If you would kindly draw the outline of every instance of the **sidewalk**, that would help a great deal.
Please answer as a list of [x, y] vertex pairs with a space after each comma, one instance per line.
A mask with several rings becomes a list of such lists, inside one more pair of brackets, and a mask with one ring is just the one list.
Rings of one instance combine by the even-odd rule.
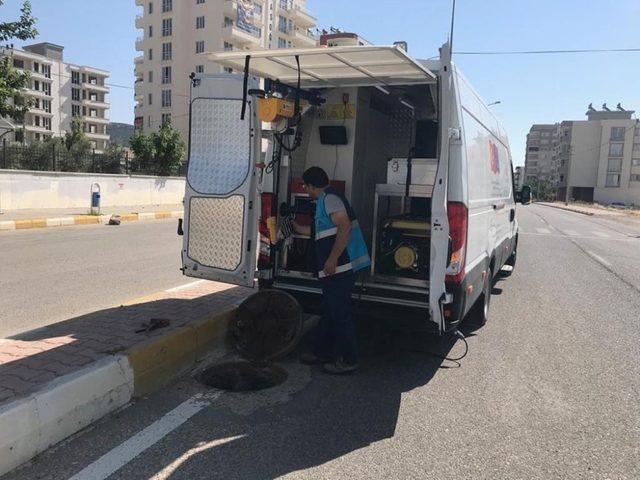
[[89, 208], [45, 209], [30, 209], [3, 211], [0, 215], [0, 230], [28, 229], [36, 228], [107, 223], [111, 215], [120, 215], [123, 221], [131, 221], [173, 218], [177, 218], [182, 215], [183, 207], [180, 203], [169, 205], [124, 206], [112, 207], [102, 207], [99, 216], [90, 215]]
[[[0, 339], [0, 476], [25, 461], [110, 412], [125, 405], [134, 397], [145, 395], [159, 388], [180, 373], [192, 367], [210, 351], [224, 343], [227, 324], [237, 305], [250, 294], [253, 290], [214, 282], [198, 281], [179, 288], [166, 291], [120, 306], [82, 316], [9, 339]], [[134, 333], [153, 319], [169, 320], [169, 326], [150, 332]]]
[[536, 204], [573, 212], [591, 216], [595, 215], [616, 216], [621, 216], [626, 215], [622, 212], [601, 207], [578, 204], [571, 204], [567, 205], [563, 202], [535, 202]]

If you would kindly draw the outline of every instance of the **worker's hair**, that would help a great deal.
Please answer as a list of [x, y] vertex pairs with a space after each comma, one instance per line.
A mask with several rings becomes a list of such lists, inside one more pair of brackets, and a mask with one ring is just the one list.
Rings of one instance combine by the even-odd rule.
[[329, 179], [327, 174], [322, 168], [314, 166], [306, 170], [303, 174], [303, 180], [304, 184], [312, 186], [318, 188], [323, 188], [329, 185]]

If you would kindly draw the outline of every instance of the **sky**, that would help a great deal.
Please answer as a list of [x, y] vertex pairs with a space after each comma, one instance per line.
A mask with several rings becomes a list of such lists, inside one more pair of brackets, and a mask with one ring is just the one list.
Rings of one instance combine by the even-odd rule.
[[[498, 101], [502, 103], [491, 107], [504, 124], [509, 136], [515, 166], [524, 164], [526, 134], [532, 124], [584, 119], [588, 103], [598, 107], [606, 101], [612, 109], [620, 101], [625, 108], [640, 110], [640, 52], [506, 56], [464, 55], [455, 52], [578, 49], [640, 48], [640, 0], [603, 1], [599, 0], [458, 0], [453, 43], [454, 60], [487, 103]], [[133, 23], [140, 9], [133, 0], [31, 0], [40, 33], [36, 41], [47, 41], [65, 46], [65, 60], [101, 68], [111, 71], [111, 121], [133, 123], [134, 42], [140, 34]], [[332, 26], [359, 34], [374, 44], [386, 45], [401, 39], [408, 42], [410, 55], [417, 58], [437, 56], [439, 46], [448, 38], [451, 15], [451, 0], [307, 0], [307, 9], [318, 18], [318, 25], [325, 28]], [[5, 0], [5, 6], [0, 8], [0, 19], [11, 19], [18, 11], [23, 0]]]

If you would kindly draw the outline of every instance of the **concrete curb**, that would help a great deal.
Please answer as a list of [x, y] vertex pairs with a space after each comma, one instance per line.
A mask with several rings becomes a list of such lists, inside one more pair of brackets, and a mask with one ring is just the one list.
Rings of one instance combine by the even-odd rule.
[[156, 391], [193, 367], [213, 350], [224, 345], [228, 330], [228, 325], [237, 310], [233, 308], [206, 316], [190, 325], [169, 332], [165, 335], [150, 339], [121, 354], [101, 360], [80, 371], [59, 378], [29, 396], [0, 407], [0, 476], [14, 469], [50, 447], [88, 426], [108, 414], [128, 404], [132, 398], [144, 396]]
[[595, 214], [593, 213], [571, 208], [572, 207], [564, 207], [556, 205], [554, 205], [546, 203], [537, 202], [534, 204], [558, 209], [589, 216], [593, 216]]
[[[97, 215], [75, 216], [52, 218], [46, 218], [6, 221], [0, 221], [0, 231], [5, 230], [17, 230], [64, 226], [98, 224], [108, 224], [111, 214], [106, 215]], [[124, 214], [120, 215], [121, 221], [126, 222], [156, 220], [182, 217], [184, 211], [162, 211], [160, 212], [149, 212]]]

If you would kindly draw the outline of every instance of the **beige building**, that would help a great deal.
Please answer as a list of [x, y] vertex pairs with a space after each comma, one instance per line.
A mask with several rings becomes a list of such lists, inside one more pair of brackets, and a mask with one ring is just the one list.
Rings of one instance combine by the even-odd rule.
[[[604, 104], [601, 110], [597, 110], [590, 105], [586, 115], [588, 119], [577, 121], [565, 121], [552, 125], [534, 125], [528, 135], [526, 160], [525, 183], [531, 183], [537, 180], [549, 180], [557, 190], [557, 198], [561, 200], [570, 199], [607, 204], [616, 202], [627, 204], [640, 205], [640, 122], [633, 118], [634, 111], [624, 109], [619, 103], [615, 110], [610, 109]], [[542, 139], [549, 140], [543, 145]]]
[[48, 43], [41, 43], [17, 48], [0, 49], [0, 57], [11, 56], [13, 67], [30, 73], [30, 83], [25, 92], [25, 96], [33, 100], [34, 105], [25, 116], [24, 123], [17, 124], [14, 120], [15, 131], [5, 137], [10, 141], [25, 143], [44, 140], [53, 136], [63, 136], [71, 127], [72, 118], [78, 117], [83, 120], [85, 131], [94, 148], [99, 152], [105, 149], [109, 139], [107, 132], [109, 104], [107, 98], [109, 87], [105, 84], [110, 72], [92, 67], [77, 65], [65, 62], [63, 58], [64, 47]]
[[135, 60], [135, 99], [135, 125], [138, 130], [149, 131], [157, 130], [167, 118], [171, 120], [174, 126], [186, 140], [188, 135], [189, 77], [191, 73], [220, 73], [223, 68], [207, 60], [205, 52], [229, 50], [250, 50], [266, 48], [312, 47], [318, 45], [318, 38], [311, 30], [316, 26], [316, 19], [305, 10], [305, 0], [136, 0], [136, 4], [144, 9], [136, 19], [136, 27], [142, 31], [136, 43], [136, 50], [141, 53]]
[[519, 191], [521, 190], [524, 184], [524, 167], [522, 166], [518, 166], [514, 168], [514, 185], [516, 190]]

